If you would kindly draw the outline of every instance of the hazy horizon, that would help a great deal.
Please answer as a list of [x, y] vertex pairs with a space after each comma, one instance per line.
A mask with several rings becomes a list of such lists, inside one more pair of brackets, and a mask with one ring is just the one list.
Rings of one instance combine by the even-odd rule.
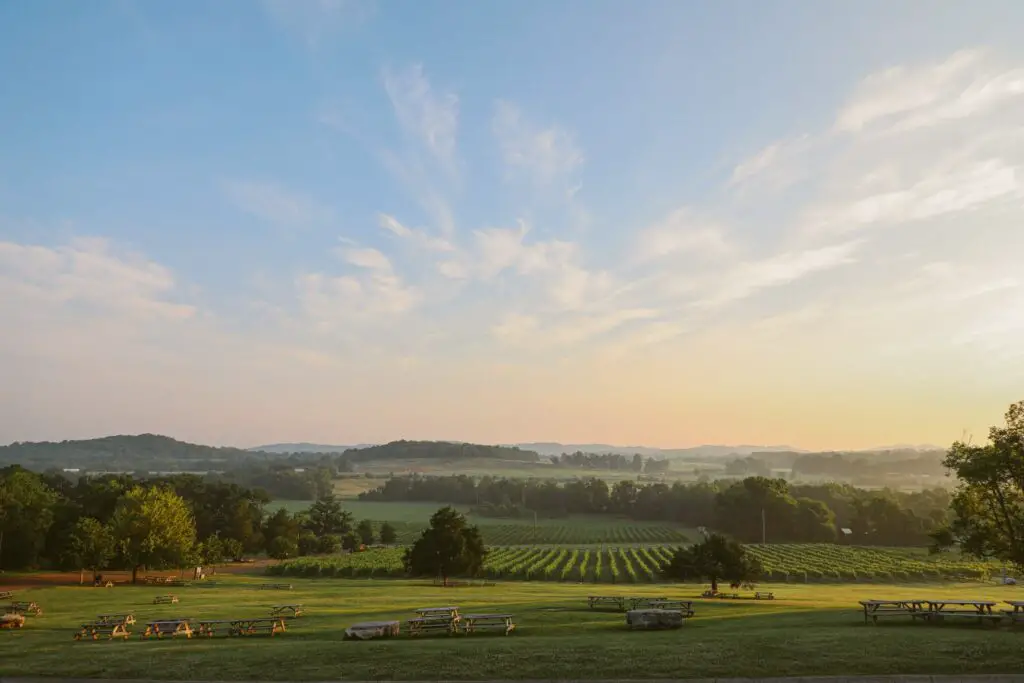
[[9, 65], [0, 128], [0, 294], [0, 443], [152, 432], [202, 444], [373, 443], [408, 438], [494, 443], [549, 441], [675, 448], [706, 444], [786, 444], [809, 450], [859, 450], [885, 444], [948, 444], [967, 433], [982, 441], [1024, 387], [1024, 47], [1024, 5], [1007, 0], [970, 3], [625, 2], [438, 2], [269, 0], [239, 3], [38, 0], [0, 5], [0, 60]]

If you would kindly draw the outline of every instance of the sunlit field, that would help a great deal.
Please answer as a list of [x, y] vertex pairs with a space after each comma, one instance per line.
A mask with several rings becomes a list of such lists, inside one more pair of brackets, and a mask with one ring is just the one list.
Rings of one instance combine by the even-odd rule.
[[[441, 588], [424, 582], [289, 578], [293, 591], [260, 591], [253, 588], [275, 577], [220, 577], [215, 588], [163, 588], [120, 586], [110, 589], [68, 587], [21, 590], [17, 598], [39, 602], [43, 616], [29, 617], [24, 629], [0, 632], [0, 676], [233, 680], [659, 678], [925, 673], [929, 674], [1008, 673], [1019, 671], [1024, 652], [1024, 632], [965, 624], [936, 626], [895, 619], [877, 626], [865, 624], [857, 600], [873, 598], [1023, 599], [1024, 590], [984, 583], [905, 585], [868, 584], [834, 585], [774, 584], [757, 587], [775, 592], [776, 600], [695, 600], [696, 616], [677, 631], [628, 631], [622, 613], [589, 610], [587, 594], [693, 598], [701, 593], [701, 585], [596, 586], [537, 582], [511, 582], [488, 586]], [[145, 640], [138, 637], [148, 619], [170, 616], [225, 619], [266, 614], [270, 606], [282, 603], [304, 603], [307, 614], [289, 623], [288, 632], [274, 636]], [[464, 612], [509, 612], [519, 625], [512, 635], [407, 636], [404, 625], [417, 607], [456, 605]], [[109, 612], [134, 612], [138, 620], [128, 641], [73, 641], [77, 625]], [[403, 620], [403, 634], [394, 639], [344, 642], [343, 628], [360, 620]], [[153, 606], [152, 597], [171, 591], [179, 595], [180, 604]]]

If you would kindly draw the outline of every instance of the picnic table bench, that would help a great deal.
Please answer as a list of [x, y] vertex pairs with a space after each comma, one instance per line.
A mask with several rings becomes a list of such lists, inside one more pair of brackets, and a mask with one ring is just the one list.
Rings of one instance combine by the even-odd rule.
[[754, 598], [758, 600], [775, 600], [774, 592], [755, 592]]
[[398, 636], [400, 631], [400, 621], [376, 621], [374, 622], [363, 622], [355, 624], [345, 629], [344, 636], [345, 639], [353, 639], [366, 640], [376, 638]]
[[105, 635], [108, 639], [121, 638], [125, 640], [131, 635], [127, 628], [127, 624], [123, 621], [112, 621], [99, 619], [81, 625], [79, 631], [74, 634], [74, 640], [80, 640], [88, 638], [96, 640]]
[[300, 617], [304, 612], [303, 604], [288, 604], [286, 605], [277, 605], [272, 607], [270, 612], [271, 616], [278, 616], [287, 615], [295, 617]]
[[179, 602], [178, 596], [171, 594], [165, 595], [158, 595], [153, 598], [153, 604], [172, 604]]
[[870, 620], [876, 624], [879, 618], [894, 616], [910, 616], [915, 619], [923, 616], [925, 610], [924, 601], [918, 600], [872, 600], [859, 601], [863, 609], [865, 624]]
[[173, 637], [183, 634], [187, 638], [192, 638], [192, 631], [189, 619], [174, 619], [156, 620], [149, 622], [141, 635], [144, 639], [154, 635], [158, 638], [163, 638], [164, 635], [169, 635]]
[[694, 613], [692, 606], [692, 601], [663, 599], [661, 600], [653, 600], [648, 603], [648, 607], [652, 609], [671, 610], [675, 610], [680, 612], [687, 618], [693, 617]]
[[8, 611], [17, 614], [38, 616], [42, 614], [42, 610], [37, 603], [26, 601], [12, 601], [9, 606]]
[[1024, 626], [1024, 601], [1020, 601], [1006, 600], [1005, 603], [1011, 606], [1011, 609], [1006, 610], [1002, 610], [1002, 614], [1006, 616], [1009, 620], [1009, 625], [1012, 627], [1020, 624]]
[[280, 632], [286, 632], [286, 618], [279, 616], [273, 616], [269, 617], [258, 617], [238, 619], [231, 620], [231, 624], [229, 633], [232, 635], [243, 636], [254, 635], [260, 633], [267, 633], [272, 636]]
[[588, 607], [592, 609], [603, 604], [612, 604], [620, 611], [625, 610], [626, 598], [621, 596], [588, 596]]
[[924, 601], [927, 606], [926, 619], [930, 622], [940, 623], [947, 618], [966, 618], [977, 619], [979, 624], [986, 621], [996, 624], [1003, 619], [1003, 614], [992, 611], [997, 601], [977, 600], [942, 600], [940, 601]]
[[0, 591], [0, 600], [12, 600], [14, 596], [14, 591], [6, 590], [8, 591]]
[[457, 605], [448, 607], [422, 608], [414, 610], [419, 616], [407, 621], [410, 636], [430, 632], [447, 632], [451, 634], [457, 632], [460, 619]]
[[633, 597], [628, 599], [631, 609], [636, 609], [642, 606], [649, 606], [656, 602], [665, 601], [669, 598], [662, 596], [660, 597]]
[[479, 630], [490, 630], [503, 631], [506, 636], [515, 629], [516, 625], [513, 621], [513, 615], [507, 614], [474, 614], [470, 615], [461, 615], [460, 620], [465, 633], [473, 633]]
[[259, 589], [262, 590], [292, 590], [293, 588], [292, 584], [271, 583], [260, 584]]
[[108, 614], [98, 615], [96, 618], [97, 622], [108, 622], [112, 623], [116, 622], [123, 623], [127, 625], [133, 625], [137, 622], [134, 614], [128, 613], [123, 614]]

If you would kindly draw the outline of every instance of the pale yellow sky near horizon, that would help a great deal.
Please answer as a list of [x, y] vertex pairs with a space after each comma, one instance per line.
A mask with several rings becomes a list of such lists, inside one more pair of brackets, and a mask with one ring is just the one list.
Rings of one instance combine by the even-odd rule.
[[[102, 237], [102, 225], [58, 245], [0, 240], [0, 315], [16, 333], [0, 335], [0, 442], [84, 438], [121, 433], [158, 433], [193, 442], [239, 446], [298, 441], [340, 444], [408, 439], [448, 439], [486, 443], [545, 441], [676, 447], [704, 444], [783, 444], [806, 449], [858, 449], [899, 443], [948, 445], [965, 432], [982, 441], [1012, 402], [1024, 399], [1024, 60], [978, 47], [865, 75], [821, 125], [773, 140], [735, 160], [719, 191], [702, 203], [683, 203], [653, 223], [624, 226], [622, 261], [607, 267], [590, 263], [586, 234], [567, 229], [552, 239], [520, 226], [478, 229], [454, 246], [437, 248], [437, 236], [404, 226], [381, 207], [380, 227], [412, 249], [430, 274], [418, 281], [379, 250], [340, 246], [337, 257], [366, 275], [332, 280], [294, 273], [286, 287], [295, 305], [284, 306], [255, 287], [250, 301], [225, 303], [183, 280], [157, 259]], [[506, 296], [492, 299], [472, 292], [497, 281]]]

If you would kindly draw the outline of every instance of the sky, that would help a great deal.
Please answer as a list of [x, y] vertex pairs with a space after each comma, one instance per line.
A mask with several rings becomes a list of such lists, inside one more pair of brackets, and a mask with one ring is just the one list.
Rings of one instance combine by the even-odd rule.
[[0, 344], [0, 443], [153, 432], [217, 446], [297, 441], [344, 444], [410, 438], [494, 442], [551, 441], [675, 447], [715, 443], [846, 449], [984, 438], [1010, 403], [1024, 398], [1024, 152], [1024, 2], [878, 1], [493, 0], [482, 2], [331, 0], [34, 0], [0, 0]]

